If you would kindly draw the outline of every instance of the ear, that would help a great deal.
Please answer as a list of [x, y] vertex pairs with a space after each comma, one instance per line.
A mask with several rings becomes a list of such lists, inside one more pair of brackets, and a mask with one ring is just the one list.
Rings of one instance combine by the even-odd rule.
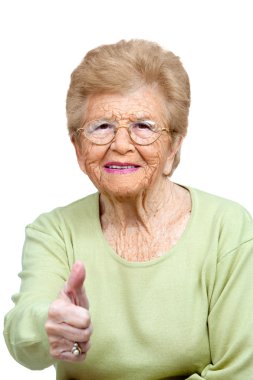
[[75, 150], [78, 163], [81, 170], [86, 174], [86, 170], [84, 162], [84, 157], [82, 144], [76, 136], [72, 135], [71, 137], [71, 141], [73, 145]]
[[183, 140], [183, 136], [177, 136], [174, 141], [172, 145], [171, 146], [171, 150], [170, 148], [169, 153], [164, 167], [163, 174], [165, 176], [169, 176], [172, 170], [173, 165], [176, 153], [180, 151], [182, 144]]

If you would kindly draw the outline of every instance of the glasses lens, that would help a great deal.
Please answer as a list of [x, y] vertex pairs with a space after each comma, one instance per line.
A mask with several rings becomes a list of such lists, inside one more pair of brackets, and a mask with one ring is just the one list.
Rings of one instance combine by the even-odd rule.
[[[117, 128], [122, 128], [119, 127], [117, 122], [110, 121], [106, 120], [96, 120], [86, 123], [82, 129], [85, 137], [94, 143], [100, 145], [108, 144], [114, 139], [116, 132]], [[161, 134], [162, 130], [156, 126], [155, 122], [148, 120], [139, 120], [131, 123], [123, 127], [128, 129], [131, 139], [136, 143], [140, 145], [147, 145], [151, 144], [158, 139]]]
[[161, 130], [157, 127], [155, 123], [151, 121], [138, 121], [133, 123], [132, 123], [130, 127], [131, 138], [137, 143], [142, 145], [146, 145], [150, 144], [156, 140], [160, 135], [161, 134]]
[[114, 138], [116, 126], [111, 122], [109, 122], [105, 120], [96, 120], [88, 123], [84, 128], [84, 133], [87, 138], [97, 144], [105, 144], [109, 142]]

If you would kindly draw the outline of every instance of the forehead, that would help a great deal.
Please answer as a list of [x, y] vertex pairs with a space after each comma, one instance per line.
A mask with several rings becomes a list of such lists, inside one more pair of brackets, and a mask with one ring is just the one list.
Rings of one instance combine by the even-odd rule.
[[109, 93], [95, 94], [88, 97], [85, 112], [85, 120], [91, 120], [103, 117], [111, 118], [112, 117], [119, 119], [130, 119], [133, 117], [142, 118], [142, 117], [154, 119], [163, 119], [165, 111], [165, 102], [164, 98], [158, 89], [150, 86], [144, 86], [136, 90], [125, 94], [113, 93]]

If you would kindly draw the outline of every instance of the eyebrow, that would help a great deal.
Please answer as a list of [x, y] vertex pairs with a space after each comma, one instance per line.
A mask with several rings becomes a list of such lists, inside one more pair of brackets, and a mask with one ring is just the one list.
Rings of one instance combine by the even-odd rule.
[[86, 118], [85, 122], [93, 120], [126, 120], [128, 119], [132, 121], [137, 120], [143, 119], [147, 119], [152, 120], [153, 118], [149, 112], [146, 112], [142, 110], [143, 111], [139, 111], [133, 112], [131, 114], [112, 111], [109, 113], [110, 112], [105, 112], [105, 113], [98, 116], [88, 120]]
[[136, 115], [129, 115], [129, 117], [125, 118], [112, 117], [108, 118], [109, 117], [104, 117], [92, 119], [85, 120], [82, 125], [88, 124], [93, 122], [104, 123], [102, 122], [109, 123], [118, 122], [123, 120], [124, 121], [137, 122], [141, 122], [141, 121], [145, 122], [149, 122], [153, 124], [156, 124], [156, 121], [151, 118], [147, 117], [136, 117]]

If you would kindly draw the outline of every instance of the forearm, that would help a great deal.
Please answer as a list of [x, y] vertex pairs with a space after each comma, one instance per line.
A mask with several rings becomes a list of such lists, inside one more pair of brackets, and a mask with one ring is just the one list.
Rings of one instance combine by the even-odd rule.
[[14, 358], [17, 361], [21, 364], [30, 369], [43, 369], [53, 364], [53, 359], [50, 354], [48, 341], [44, 326], [47, 316], [49, 303], [45, 301], [43, 302], [40, 301], [34, 302], [31, 301], [29, 305], [25, 303], [18, 305], [8, 313], [5, 319], [4, 337], [10, 353]]
[[27, 228], [27, 234], [23, 254], [21, 278], [21, 285], [20, 292], [13, 297], [15, 306], [6, 316], [4, 334], [7, 346], [11, 355], [21, 364], [31, 369], [43, 369], [53, 364], [53, 359], [49, 352], [49, 345], [47, 335], [45, 329], [45, 323], [47, 319], [49, 306], [58, 295], [59, 292], [62, 288], [68, 273], [68, 259], [66, 254], [65, 245], [63, 241], [57, 237], [42, 230], [42, 225]]

